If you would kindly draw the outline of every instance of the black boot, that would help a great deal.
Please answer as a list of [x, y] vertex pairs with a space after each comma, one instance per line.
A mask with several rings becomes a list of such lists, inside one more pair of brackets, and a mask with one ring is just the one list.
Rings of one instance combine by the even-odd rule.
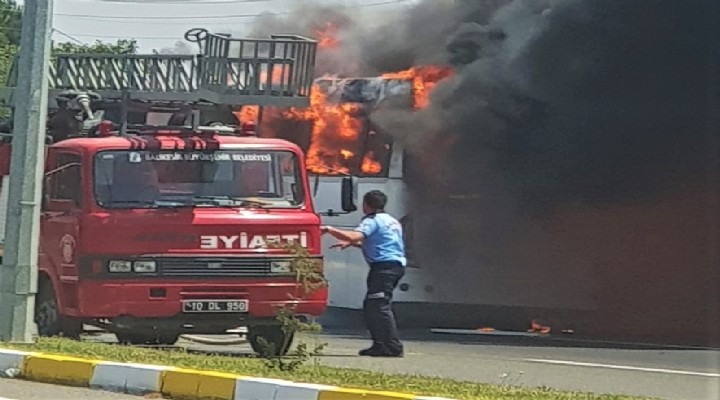
[[404, 357], [404, 352], [402, 349], [395, 351], [391, 351], [385, 346], [375, 346], [362, 350], [359, 353], [360, 356], [378, 357], [399, 358]]
[[372, 346], [368, 348], [359, 351], [359, 356], [371, 356], [376, 353], [381, 352], [383, 351], [383, 347], [380, 343], [374, 342]]

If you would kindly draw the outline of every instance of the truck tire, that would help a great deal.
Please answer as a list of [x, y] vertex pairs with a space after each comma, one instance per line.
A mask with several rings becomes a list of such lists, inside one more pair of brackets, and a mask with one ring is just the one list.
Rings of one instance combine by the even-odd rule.
[[[258, 326], [248, 327], [248, 331], [247, 338], [253, 350], [259, 355], [263, 357], [274, 357], [286, 355], [292, 344], [294, 337], [294, 332], [287, 333], [283, 331], [282, 326], [276, 325], [260, 325]], [[266, 343], [259, 339], [263, 338]]]
[[145, 333], [117, 332], [115, 334], [118, 340], [121, 344], [132, 345], [173, 345], [178, 341], [180, 334], [177, 332], [169, 332], [153, 334]]
[[62, 336], [74, 339], [79, 339], [83, 329], [82, 322], [68, 317], [63, 316], [59, 313], [57, 299], [52, 285], [48, 280], [44, 279], [40, 282], [38, 293], [36, 299], [34, 320], [37, 325], [39, 336], [44, 337]]

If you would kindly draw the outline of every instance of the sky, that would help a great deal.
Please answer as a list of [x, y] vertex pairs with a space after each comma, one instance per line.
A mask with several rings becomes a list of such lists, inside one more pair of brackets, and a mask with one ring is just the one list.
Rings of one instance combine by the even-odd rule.
[[[171, 48], [178, 41], [183, 41], [184, 34], [187, 30], [198, 27], [205, 28], [212, 32], [232, 33], [234, 37], [244, 34], [253, 18], [246, 16], [266, 12], [277, 13], [310, 1], [306, 0], [54, 0], [54, 29], [53, 40], [63, 42], [71, 41], [89, 43], [99, 40], [113, 42], [119, 39], [136, 39], [141, 52], [149, 52], [154, 49]], [[387, 10], [412, 4], [415, 0], [314, 0], [315, 3], [328, 4], [343, 4], [357, 6], [358, 13], [381, 14]]]

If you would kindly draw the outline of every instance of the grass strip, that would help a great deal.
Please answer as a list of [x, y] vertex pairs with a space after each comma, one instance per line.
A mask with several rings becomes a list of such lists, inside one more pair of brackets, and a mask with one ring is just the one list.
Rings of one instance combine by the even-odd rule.
[[389, 374], [356, 369], [336, 368], [321, 366], [316, 363], [305, 365], [294, 371], [287, 372], [270, 369], [261, 359], [253, 358], [198, 354], [193, 354], [183, 349], [161, 350], [99, 343], [83, 342], [57, 338], [40, 338], [36, 344], [10, 344], [0, 343], [1, 348], [41, 352], [120, 362], [130, 362], [161, 365], [226, 372], [250, 376], [286, 379], [298, 382], [306, 382], [362, 389], [385, 390], [428, 396], [448, 397], [461, 400], [632, 400], [649, 399], [636, 397], [556, 391], [548, 388], [528, 389], [506, 386], [487, 385], [471, 382], [421, 376]]

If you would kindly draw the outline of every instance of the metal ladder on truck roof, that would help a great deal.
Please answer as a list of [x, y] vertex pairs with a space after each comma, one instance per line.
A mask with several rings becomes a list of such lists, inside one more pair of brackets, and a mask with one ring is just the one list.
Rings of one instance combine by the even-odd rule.
[[[55, 54], [51, 62], [49, 77], [49, 108], [56, 108], [80, 96], [86, 102], [80, 106], [80, 111], [98, 108], [123, 107], [123, 119], [127, 119], [127, 108], [149, 109], [155, 107], [165, 107], [212, 111], [222, 109], [236, 110], [246, 105], [308, 108], [313, 84], [317, 44], [316, 40], [294, 35], [274, 35], [267, 39], [241, 39], [222, 34], [213, 34], [204, 29], [192, 29], [185, 34], [185, 39], [198, 44], [200, 51], [195, 55], [129, 54]], [[18, 75], [16, 57], [5, 88], [0, 88], [0, 99], [12, 107], [14, 90]]]

